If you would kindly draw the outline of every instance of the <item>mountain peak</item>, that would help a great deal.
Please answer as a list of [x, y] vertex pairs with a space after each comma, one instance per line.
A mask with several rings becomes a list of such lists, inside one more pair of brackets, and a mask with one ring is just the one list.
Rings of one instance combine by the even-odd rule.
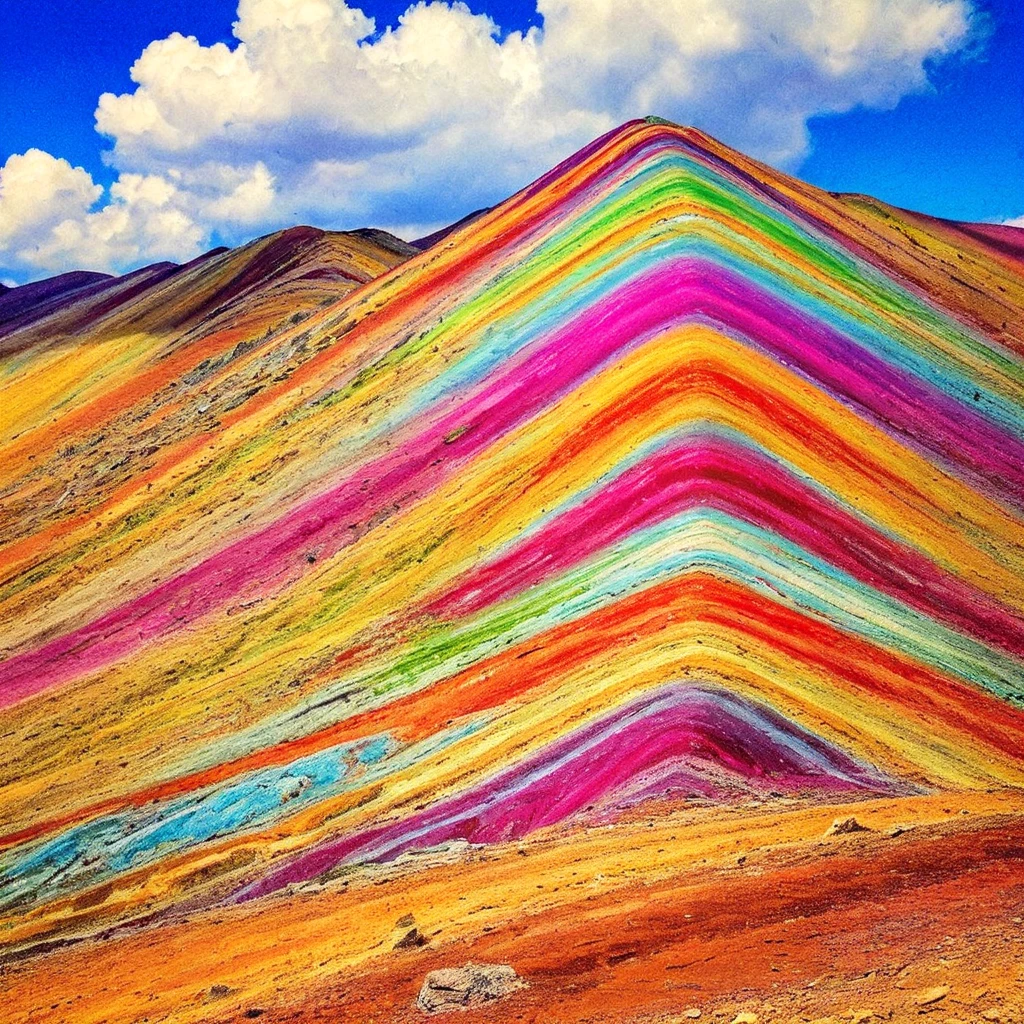
[[[292, 228], [178, 267], [115, 282], [19, 328], [3, 382], [0, 700], [4, 950], [23, 958], [4, 997], [13, 1017], [28, 1019], [56, 984], [94, 1019], [109, 1017], [113, 964], [128, 991], [160, 995], [160, 1012], [199, 1015], [216, 986], [217, 1017], [321, 1011], [361, 1021], [368, 1006], [410, 1013], [414, 973], [453, 957], [500, 955], [530, 974], [534, 1016], [616, 1019], [684, 1010], [676, 994], [706, 983], [705, 910], [730, 943], [763, 946], [737, 931], [736, 909], [765, 906], [764, 933], [823, 912], [822, 878], [863, 911], [893, 886], [945, 902], [985, 878], [999, 908], [1012, 898], [1024, 793], [1024, 281], [998, 238], [856, 198], [828, 194], [728, 149], [699, 131], [644, 118], [616, 129], [409, 260], [379, 233]], [[835, 950], [821, 946], [797, 975], [814, 976]], [[165, 967], [188, 947], [186, 972]]]

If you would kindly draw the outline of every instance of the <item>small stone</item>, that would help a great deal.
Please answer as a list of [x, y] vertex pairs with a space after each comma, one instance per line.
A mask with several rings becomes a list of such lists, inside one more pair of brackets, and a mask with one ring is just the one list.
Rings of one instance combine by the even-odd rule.
[[701, 1016], [701, 1010], [695, 1007], [693, 1008], [689, 1008], [684, 1012], [683, 1017], [690, 1019], [699, 1019]]
[[509, 965], [468, 963], [461, 968], [444, 968], [430, 972], [425, 979], [417, 1000], [417, 1007], [425, 1013], [440, 1013], [458, 1009], [472, 1008], [506, 997], [528, 984]]
[[826, 836], [841, 835], [845, 835], [854, 833], [871, 831], [871, 829], [863, 825], [854, 817], [852, 816], [845, 818], [836, 818], [825, 834]]
[[875, 1019], [875, 1012], [869, 1009], [862, 1009], [858, 1010], [852, 1011], [852, 1024], [863, 1024], [868, 1021]]
[[918, 995], [916, 1001], [917, 1005], [924, 1006], [936, 1003], [944, 999], [949, 993], [949, 986], [937, 986], [921, 991]]
[[415, 919], [412, 913], [407, 913], [397, 920], [395, 927], [408, 929], [415, 924]]
[[402, 949], [419, 948], [427, 944], [427, 938], [419, 932], [418, 928], [414, 927], [408, 931], [394, 944], [393, 948], [397, 950]]
[[227, 985], [219, 984], [215, 984], [208, 989], [207, 998], [209, 1000], [213, 1000], [223, 998], [230, 994], [231, 990]]
[[732, 1021], [731, 1024], [758, 1024], [758, 1017], [755, 1013], [748, 1011], [745, 1011], [738, 1013]]
[[916, 988], [919, 980], [911, 976], [916, 972], [916, 967], [912, 965], [900, 971], [894, 983], [895, 988], [903, 990]]
[[1002, 1018], [1000, 1012], [996, 1009], [989, 1009], [982, 1012], [981, 1016], [984, 1020], [991, 1021], [1001, 1021]]

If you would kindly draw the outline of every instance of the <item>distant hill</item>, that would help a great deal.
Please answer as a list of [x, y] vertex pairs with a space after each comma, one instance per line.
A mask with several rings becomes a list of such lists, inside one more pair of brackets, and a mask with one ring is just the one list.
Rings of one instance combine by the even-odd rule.
[[384, 231], [330, 232], [308, 227], [296, 227], [269, 235], [232, 250], [217, 248], [182, 266], [165, 262], [146, 267], [120, 277], [77, 271], [13, 289], [0, 296], [0, 351], [12, 351], [12, 346], [38, 344], [41, 334], [49, 344], [65, 336], [83, 333], [94, 339], [102, 333], [119, 332], [130, 324], [140, 329], [160, 331], [181, 329], [186, 323], [200, 321], [216, 311], [239, 310], [240, 303], [248, 299], [278, 298], [287, 291], [297, 310], [306, 310], [343, 295], [404, 260], [417, 250]]

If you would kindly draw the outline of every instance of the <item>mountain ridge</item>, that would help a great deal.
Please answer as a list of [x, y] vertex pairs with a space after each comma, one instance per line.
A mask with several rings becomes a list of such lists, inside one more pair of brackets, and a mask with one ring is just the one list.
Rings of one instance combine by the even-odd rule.
[[[945, 797], [983, 814], [1021, 812], [1024, 721], [1024, 285], [991, 241], [803, 185], [690, 130], [648, 120], [625, 124], [427, 249], [291, 323], [296, 278], [279, 273], [237, 286], [238, 315], [211, 299], [158, 358], [94, 377], [74, 403], [23, 410], [22, 434], [4, 441], [0, 485], [12, 527], [0, 552], [0, 603], [6, 623], [0, 701], [13, 756], [0, 775], [6, 944], [18, 953], [144, 920], [167, 927], [193, 914], [210, 936], [227, 907], [257, 915], [341, 879], [379, 881], [398, 902], [420, 885], [415, 858], [447, 844], [541, 851], [560, 872], [594, 828], [622, 825], [642, 857], [660, 857], [627, 822], [685, 820], [698, 807], [709, 830], [759, 815], [752, 794], [776, 809], [781, 834], [804, 836], [835, 809], [934, 823]], [[436, 894], [464, 936], [475, 935], [473, 913], [439, 882]], [[523, 892], [510, 880], [497, 905], [514, 922]], [[9, 388], [34, 371], [31, 360], [8, 371]], [[632, 899], [623, 870], [606, 889]], [[38, 378], [53, 372], [42, 338]], [[873, 780], [851, 797], [848, 779]], [[381, 954], [348, 951], [362, 965]]]
[[[271, 283], [258, 277], [261, 265], [274, 276], [283, 276], [309, 262], [307, 275], [349, 282], [349, 289], [372, 279], [380, 270], [417, 251], [388, 233], [374, 229], [361, 229], [351, 232], [331, 231], [298, 225], [255, 238], [234, 249], [219, 246], [183, 264], [161, 262], [141, 267], [120, 276], [75, 271], [10, 289], [0, 302], [0, 337], [35, 326], [69, 298], [68, 292], [76, 292], [78, 300], [121, 290], [107, 305], [90, 305], [78, 314], [82, 325], [94, 328], [95, 322], [169, 279], [180, 275], [188, 280], [192, 271], [201, 267], [215, 277], [223, 264], [241, 263], [234, 279], [227, 281], [223, 297], [237, 299], [254, 286]], [[75, 333], [79, 328], [75, 323], [63, 324], [46, 324], [47, 331]], [[184, 316], [198, 317], [211, 312], [218, 300], [212, 296], [213, 307], [190, 310]], [[181, 327], [172, 321], [167, 326]]]

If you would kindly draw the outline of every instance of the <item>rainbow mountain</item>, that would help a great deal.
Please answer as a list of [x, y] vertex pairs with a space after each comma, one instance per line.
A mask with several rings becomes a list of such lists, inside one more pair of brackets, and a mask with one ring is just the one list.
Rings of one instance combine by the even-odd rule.
[[[811, 872], [838, 903], [858, 876], [861, 902], [905, 898], [936, 929], [967, 872], [995, 907], [1024, 884], [1024, 232], [932, 220], [861, 196], [829, 195], [746, 158], [696, 130], [652, 119], [626, 124], [420, 253], [378, 234], [332, 235], [300, 228], [180, 267], [157, 266], [120, 279], [66, 281], [21, 307], [16, 289], [0, 298], [13, 312], [1, 329], [0, 546], [0, 950], [10, 1004], [32, 1020], [288, 1019], [316, 1004], [343, 1019], [420, 1019], [411, 1001], [427, 967], [500, 953], [530, 984], [506, 1005], [527, 1019], [653, 1019], [694, 1000], [736, 999], [734, 975], [671, 988], [689, 969], [657, 960], [675, 942], [725, 958], [722, 927], [695, 933], [681, 905], [774, 907], [768, 928], [797, 918], [776, 906], [784, 872]], [[808, 932], [789, 966], [832, 958]], [[886, 874], [917, 864], [896, 889]]]

